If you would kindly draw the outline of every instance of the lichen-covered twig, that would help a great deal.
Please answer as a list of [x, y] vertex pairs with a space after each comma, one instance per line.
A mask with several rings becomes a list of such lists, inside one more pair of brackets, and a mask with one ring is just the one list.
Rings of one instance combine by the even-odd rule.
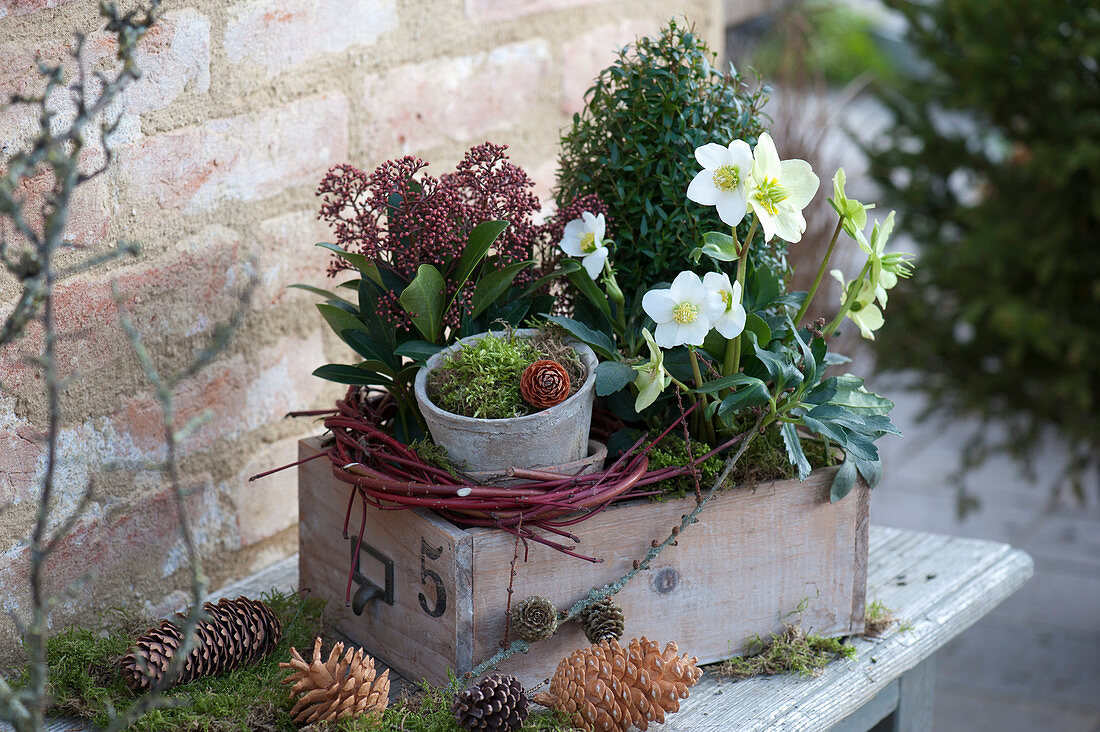
[[[664, 549], [676, 543], [680, 535], [692, 524], [698, 522], [698, 516], [724, 483], [758, 432], [764, 416], [760, 416], [751, 428], [739, 436], [739, 446], [734, 455], [727, 460], [723, 470], [704, 496], [698, 499], [693, 510], [683, 516], [681, 522], [673, 528], [663, 541], [654, 540], [642, 559], [635, 560], [631, 569], [616, 580], [599, 588], [594, 588], [572, 606], [560, 619], [561, 624], [575, 619], [586, 609], [603, 598], [612, 596], [623, 590], [631, 580], [641, 572], [647, 570]], [[481, 675], [517, 653], [527, 653], [532, 644], [523, 640], [517, 640], [479, 664], [467, 674], [467, 678]]]
[[[75, 79], [67, 82], [63, 65], [51, 66], [38, 61], [44, 89], [40, 94], [15, 96], [9, 103], [38, 109], [39, 128], [22, 149], [0, 162], [0, 216], [8, 225], [0, 231], [0, 263], [22, 287], [12, 310], [0, 325], [0, 348], [15, 342], [34, 321], [41, 326], [42, 344], [34, 363], [41, 369], [47, 407], [44, 469], [30, 542], [29, 582], [31, 597], [30, 624], [19, 625], [29, 658], [27, 682], [17, 689], [0, 676], [0, 719], [11, 722], [19, 732], [42, 731], [47, 701], [46, 641], [52, 600], [45, 589], [44, 574], [46, 563], [94, 497], [94, 482], [90, 481], [75, 511], [54, 523], [51, 509], [59, 459], [58, 440], [64, 382], [57, 365], [58, 335], [54, 292], [57, 282], [67, 276], [87, 271], [118, 257], [138, 254], [138, 246], [123, 242], [111, 251], [92, 254], [80, 261], [60, 267], [57, 262], [58, 253], [72, 246], [63, 238], [75, 189], [104, 172], [113, 160], [108, 139], [118, 122], [103, 122], [104, 113], [129, 83], [141, 74], [133, 59], [137, 44], [157, 19], [160, 0], [150, 0], [150, 4], [122, 14], [115, 5], [101, 0], [100, 9], [118, 43], [119, 68], [109, 74], [99, 70], [88, 76], [83, 61], [84, 37], [78, 34], [71, 55], [76, 68]], [[162, 410], [167, 459], [157, 467], [165, 473], [175, 498], [181, 538], [186, 549], [191, 573], [192, 610], [183, 623], [184, 649], [176, 658], [181, 664], [192, 642], [206, 583], [186, 507], [178, 459], [178, 445], [193, 424], [178, 428], [173, 396], [174, 388], [212, 361], [224, 349], [246, 314], [255, 281], [254, 276], [229, 322], [217, 327], [207, 346], [175, 374], [162, 378], [116, 291], [123, 327]], [[109, 729], [123, 729], [161, 701], [157, 688], [120, 717], [113, 714]], [[47, 173], [52, 185], [31, 217], [23, 191], [26, 182]], [[73, 103], [71, 118], [60, 124], [47, 101], [64, 93]], [[83, 169], [82, 151], [95, 138], [102, 152], [102, 161], [92, 170]], [[169, 680], [178, 667], [164, 677]]]
[[119, 311], [121, 324], [136, 355], [145, 378], [149, 381], [162, 411], [166, 455], [163, 469], [169, 481], [177, 512], [180, 536], [184, 544], [191, 572], [190, 609], [178, 625], [184, 639], [162, 677], [151, 688], [150, 692], [135, 703], [124, 715], [113, 718], [108, 730], [126, 729], [141, 716], [160, 702], [162, 692], [178, 675], [195, 640], [195, 626], [204, 618], [201, 607], [207, 584], [200, 556], [195, 545], [177, 454], [180, 441], [189, 427], [178, 428], [174, 397], [175, 388], [211, 362], [226, 348], [233, 334], [238, 330], [249, 307], [258, 280], [254, 273], [238, 301], [237, 307], [227, 323], [216, 328], [208, 344], [174, 375], [162, 376], [124, 305], [116, 284], [112, 282], [112, 292]]

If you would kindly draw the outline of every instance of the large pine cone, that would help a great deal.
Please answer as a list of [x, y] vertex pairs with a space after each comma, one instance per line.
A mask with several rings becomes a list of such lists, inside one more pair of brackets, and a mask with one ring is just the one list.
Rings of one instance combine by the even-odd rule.
[[678, 657], [676, 643], [668, 643], [662, 653], [658, 643], [643, 638], [631, 640], [626, 649], [613, 639], [576, 651], [560, 662], [550, 684], [549, 692], [536, 695], [533, 700], [569, 715], [574, 726], [593, 732], [624, 732], [632, 725], [646, 731], [650, 722], [665, 723], [665, 713], [678, 712], [680, 699], [687, 698], [688, 688], [695, 684], [702, 672], [696, 665], [697, 658]]
[[540, 408], [547, 408], [563, 402], [569, 395], [570, 389], [570, 380], [566, 369], [558, 362], [551, 360], [540, 360], [529, 365], [522, 374], [520, 386], [522, 397], [531, 405]]
[[494, 674], [485, 677], [461, 693], [457, 695], [452, 706], [452, 712], [457, 723], [465, 730], [492, 730], [502, 732], [514, 732], [521, 729], [528, 715], [528, 699], [522, 685], [514, 676], [509, 675]]
[[590, 643], [597, 644], [604, 640], [618, 640], [623, 636], [625, 619], [622, 608], [609, 597], [605, 597], [594, 603], [582, 612], [578, 618], [586, 637]]
[[296, 671], [282, 682], [293, 685], [290, 696], [300, 695], [290, 714], [296, 724], [310, 724], [321, 721], [330, 721], [362, 714], [380, 714], [387, 708], [390, 683], [388, 669], [376, 677], [373, 659], [361, 649], [355, 650], [349, 648], [341, 660], [340, 655], [344, 650], [344, 643], [336, 642], [327, 660], [323, 661], [321, 655], [322, 638], [315, 639], [312, 661], [307, 663], [296, 649], [291, 649], [292, 661], [280, 663], [280, 667]]
[[223, 598], [217, 604], [205, 603], [203, 609], [211, 618], [196, 623], [195, 642], [176, 678], [164, 679], [169, 665], [181, 646], [183, 638], [179, 624], [184, 616], [178, 613], [175, 621], [166, 620], [136, 640], [135, 646], [120, 662], [126, 682], [134, 689], [149, 689], [153, 684], [162, 689], [176, 683], [185, 683], [199, 677], [217, 675], [237, 667], [254, 663], [274, 649], [281, 636], [281, 622], [264, 603], [244, 597], [233, 600]]
[[557, 610], [549, 600], [538, 596], [530, 596], [512, 608], [510, 620], [513, 628], [521, 638], [529, 642], [541, 641], [551, 637], [557, 629]]

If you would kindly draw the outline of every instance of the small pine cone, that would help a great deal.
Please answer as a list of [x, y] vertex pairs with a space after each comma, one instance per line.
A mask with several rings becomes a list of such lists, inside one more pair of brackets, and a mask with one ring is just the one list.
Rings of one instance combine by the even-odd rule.
[[568, 716], [574, 726], [590, 732], [623, 732], [633, 725], [644, 731], [650, 722], [665, 723], [665, 714], [679, 711], [679, 701], [688, 697], [688, 688], [694, 685], [702, 674], [694, 658], [678, 657], [676, 643], [668, 643], [662, 653], [658, 644], [643, 637], [631, 640], [627, 648], [612, 639], [574, 652], [560, 662], [550, 684], [549, 691], [535, 695], [533, 701], [558, 710]]
[[280, 668], [292, 669], [296, 672], [281, 681], [285, 684], [294, 684], [290, 694], [299, 698], [290, 713], [296, 724], [309, 724], [322, 721], [334, 722], [339, 719], [363, 714], [379, 715], [387, 708], [390, 683], [388, 670], [376, 676], [373, 659], [361, 649], [355, 650], [349, 648], [341, 660], [340, 655], [344, 650], [344, 644], [338, 641], [332, 649], [327, 660], [322, 660], [321, 650], [322, 640], [319, 636], [315, 641], [311, 662], [306, 662], [296, 649], [291, 649], [292, 661], [279, 663]]
[[452, 708], [452, 713], [459, 726], [467, 730], [492, 730], [502, 732], [514, 732], [522, 727], [528, 715], [528, 698], [521, 684], [514, 676], [509, 675], [493, 674], [485, 677], [456, 696]]
[[557, 610], [549, 600], [538, 596], [529, 596], [512, 609], [510, 618], [512, 626], [521, 638], [529, 642], [541, 641], [551, 637], [557, 629]]
[[570, 381], [567, 371], [560, 363], [550, 360], [540, 360], [529, 365], [522, 374], [520, 383], [521, 393], [525, 401], [533, 406], [541, 408], [548, 408], [563, 402], [570, 394]]
[[176, 683], [185, 683], [199, 677], [217, 675], [237, 667], [254, 663], [274, 649], [281, 635], [281, 622], [264, 603], [243, 596], [233, 600], [223, 598], [216, 604], [208, 602], [202, 607], [209, 617], [196, 623], [194, 645], [184, 661], [176, 678], [163, 681], [172, 660], [182, 645], [183, 637], [180, 627], [184, 616], [178, 613], [175, 621], [166, 620], [137, 639], [133, 648], [121, 661], [123, 676], [133, 689], [147, 689], [154, 685], [164, 688]]
[[581, 624], [585, 635], [590, 643], [597, 644], [604, 640], [618, 640], [623, 636], [625, 619], [622, 608], [609, 597], [605, 597], [590, 606], [579, 615], [578, 620]]

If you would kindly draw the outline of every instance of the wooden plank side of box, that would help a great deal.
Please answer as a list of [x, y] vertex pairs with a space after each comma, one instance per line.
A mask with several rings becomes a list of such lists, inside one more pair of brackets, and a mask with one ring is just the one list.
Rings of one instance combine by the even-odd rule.
[[[342, 533], [351, 487], [333, 477], [329, 460], [321, 458], [299, 466], [300, 539], [300, 585], [342, 606], [360, 525], [366, 526], [351, 594], [362, 592], [361, 601], [344, 610], [337, 629], [410, 679], [424, 678], [437, 685], [447, 682], [446, 669], [469, 668], [472, 663], [472, 602], [470, 586], [472, 547], [471, 536], [427, 510], [381, 511], [368, 506], [364, 517], [362, 498], [356, 496], [351, 512], [347, 540]], [[300, 460], [317, 454], [320, 448], [316, 438], [299, 441]], [[372, 586], [378, 587], [378, 596], [366, 600]]]
[[[724, 659], [740, 651], [751, 636], [773, 632], [798, 619], [806, 630], [829, 637], [862, 631], [865, 597], [869, 491], [861, 484], [844, 500], [832, 505], [827, 497], [835, 469], [818, 471], [805, 482], [778, 481], [720, 493], [682, 535], [677, 546], [668, 547], [649, 570], [635, 578], [616, 598], [626, 612], [625, 636], [677, 642], [681, 650], [707, 663]], [[591, 588], [618, 578], [643, 556], [653, 539], [662, 540], [694, 506], [694, 498], [659, 503], [642, 501], [620, 504], [568, 529], [582, 538], [575, 550], [605, 560], [598, 565], [572, 558], [531, 541], [526, 548], [526, 562], [518, 562], [512, 598], [513, 604], [532, 594], [548, 598], [560, 609], [567, 609]], [[493, 655], [503, 637], [508, 583], [516, 539], [502, 532], [470, 528], [474, 541], [474, 663]], [[551, 675], [559, 659], [587, 644], [578, 625], [570, 623], [549, 640], [537, 643], [527, 655], [515, 656], [503, 663], [500, 670], [517, 675], [526, 684], [536, 683]]]

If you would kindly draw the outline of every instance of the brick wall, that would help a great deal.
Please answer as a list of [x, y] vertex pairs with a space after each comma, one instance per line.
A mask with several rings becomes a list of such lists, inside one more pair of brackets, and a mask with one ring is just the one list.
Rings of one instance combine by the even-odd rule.
[[[410, 151], [428, 159], [437, 173], [455, 164], [466, 147], [488, 139], [510, 145], [513, 158], [533, 175], [544, 199], [552, 183], [557, 140], [594, 73], [611, 59], [614, 48], [658, 27], [666, 16], [685, 13], [717, 47], [724, 19], [721, 0], [193, 0], [168, 0], [163, 20], [143, 42], [138, 59], [145, 74], [120, 101], [115, 166], [75, 199], [69, 235], [90, 254], [122, 239], [142, 242], [142, 256], [68, 279], [58, 288], [61, 368], [70, 379], [65, 394], [57, 513], [71, 510], [88, 479], [96, 479], [96, 495], [49, 569], [55, 591], [74, 583], [55, 623], [89, 608], [115, 604], [155, 605], [186, 582], [174, 509], [160, 476], [139, 466], [163, 456], [157, 407], [120, 330], [109, 283], [116, 280], [159, 366], [177, 367], [234, 307], [236, 291], [255, 267], [261, 283], [240, 337], [226, 354], [176, 392], [182, 419], [211, 410], [211, 419], [186, 441], [182, 458], [200, 545], [216, 584], [295, 548], [296, 494], [293, 472], [248, 486], [245, 476], [295, 458], [295, 441], [311, 425], [280, 420], [286, 411], [327, 405], [340, 390], [309, 376], [312, 369], [341, 352], [322, 326], [308, 294], [285, 290], [293, 282], [322, 283], [326, 259], [311, 244], [329, 237], [315, 219], [314, 187], [327, 167], [346, 160], [365, 168]], [[40, 376], [24, 359], [36, 342], [32, 332], [23, 352], [8, 348], [0, 358], [0, 600], [5, 611], [26, 605], [27, 545], [44, 454], [37, 436], [46, 416]], [[0, 0], [0, 97], [34, 89], [33, 58], [61, 59], [76, 29], [88, 33], [90, 61], [108, 64], [115, 49], [101, 32], [94, 0]], [[13, 110], [0, 115], [0, 154], [18, 148], [32, 119]], [[0, 275], [0, 315], [11, 307], [16, 284]], [[6, 646], [13, 630], [0, 615], [0, 645]]]

